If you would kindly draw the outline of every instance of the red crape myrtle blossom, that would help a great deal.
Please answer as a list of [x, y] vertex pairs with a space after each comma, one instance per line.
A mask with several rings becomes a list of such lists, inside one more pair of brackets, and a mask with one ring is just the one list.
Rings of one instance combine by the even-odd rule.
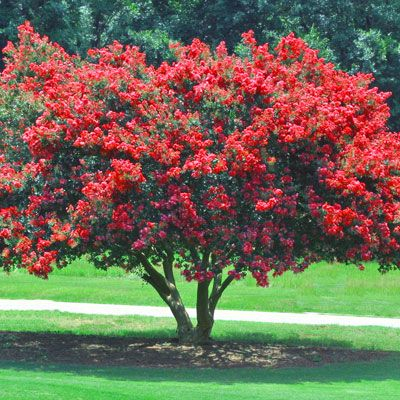
[[[372, 76], [360, 74], [353, 76], [335, 69], [301, 40], [289, 35], [272, 51], [265, 45], [257, 45], [251, 31], [242, 36], [248, 51], [247, 59], [228, 54], [222, 42], [214, 52], [198, 39], [188, 46], [175, 46], [176, 61], [155, 67], [146, 64], [145, 57], [137, 48], [114, 43], [106, 48], [90, 50], [88, 61], [67, 54], [58, 46], [39, 36], [27, 22], [19, 28], [19, 43], [6, 46], [6, 66], [1, 78], [1, 102], [0, 217], [1, 261], [4, 268], [24, 267], [34, 274], [46, 278], [54, 266], [62, 266], [73, 258], [86, 255], [101, 269], [115, 264], [129, 271], [135, 271], [154, 287], [171, 309], [177, 321], [179, 338], [183, 341], [208, 340], [213, 324], [214, 309], [223, 292], [232, 281], [251, 273], [258, 285], [267, 286], [270, 278], [286, 271], [301, 272], [313, 261], [334, 259], [362, 266], [363, 261], [378, 260], [382, 271], [400, 267], [400, 136], [385, 129], [389, 111], [385, 101], [389, 95], [370, 87]], [[175, 285], [174, 272], [180, 272], [189, 281], [197, 282], [197, 327], [193, 327]]]

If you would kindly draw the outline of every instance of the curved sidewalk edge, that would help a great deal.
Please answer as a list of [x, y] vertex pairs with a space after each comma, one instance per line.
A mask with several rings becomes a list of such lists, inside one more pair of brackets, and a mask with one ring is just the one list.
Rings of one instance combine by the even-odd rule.
[[[273, 323], [303, 324], [308, 325], [331, 325], [354, 326], [376, 326], [394, 328], [400, 328], [400, 318], [369, 317], [312, 313], [291, 313], [269, 312], [246, 311], [232, 310], [216, 310], [215, 315], [215, 320], [239, 321]], [[157, 317], [174, 317], [168, 307], [120, 305], [108, 304], [60, 302], [47, 300], [16, 300], [0, 299], [0, 311], [56, 311], [81, 314], [126, 316], [135, 315]], [[196, 310], [190, 307], [188, 310], [190, 317], [194, 318], [196, 314]]]

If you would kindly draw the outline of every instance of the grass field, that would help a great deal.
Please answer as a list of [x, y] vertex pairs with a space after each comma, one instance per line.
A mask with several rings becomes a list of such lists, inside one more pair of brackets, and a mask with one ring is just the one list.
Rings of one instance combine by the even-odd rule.
[[[52, 400], [73, 398], [77, 400], [102, 399], [112, 400], [127, 399], [214, 399], [280, 399], [284, 400], [335, 399], [347, 399], [396, 400], [400, 391], [400, 353], [378, 361], [324, 365], [313, 368], [261, 369], [250, 368], [240, 369], [167, 369], [116, 367], [95, 367], [44, 362], [34, 363], [0, 361], [0, 400]], [[322, 326], [318, 327], [291, 325], [223, 322], [217, 322], [214, 337], [218, 340], [237, 340], [262, 342], [266, 345], [279, 343], [296, 346], [325, 346], [398, 351], [400, 347], [400, 336], [395, 329]], [[115, 336], [171, 338], [174, 334], [174, 324], [171, 319], [140, 317], [117, 317], [78, 315], [54, 312], [10, 312], [0, 313], [0, 324], [3, 330], [31, 332], [33, 341], [35, 332], [50, 332]]]
[[[73, 398], [77, 400], [106, 400], [198, 399], [273, 399], [292, 400], [327, 399], [398, 400], [400, 391], [400, 332], [395, 329], [375, 327], [350, 327], [249, 323], [217, 321], [213, 333], [215, 340], [258, 342], [266, 345], [319, 346], [364, 350], [383, 350], [396, 352], [391, 356], [382, 360], [322, 365], [311, 368], [297, 367], [282, 369], [261, 368], [229, 369], [191, 369], [175, 368], [169, 369], [74, 365], [69, 363], [0, 361], [0, 400], [61, 400]], [[295, 312], [313, 311], [317, 312], [400, 317], [400, 273], [395, 272], [382, 276], [376, 270], [376, 265], [370, 264], [364, 272], [350, 266], [320, 264], [299, 275], [287, 274], [274, 280], [268, 289], [257, 288], [251, 278], [235, 283], [227, 290], [219, 308]], [[133, 275], [127, 275], [118, 269], [99, 272], [82, 260], [51, 275], [47, 282], [28, 275], [23, 271], [0, 275], [0, 298], [50, 299], [64, 301], [148, 305], [164, 305], [152, 289]], [[175, 324], [172, 319], [143, 317], [94, 316], [53, 312], [28, 312], [0, 311], [0, 331], [30, 332], [34, 342], [36, 333], [51, 333], [113, 337], [152, 338], [168, 339], [175, 336]], [[194, 306], [194, 285], [181, 281], [180, 287], [187, 305]]]
[[[217, 321], [213, 331], [213, 337], [217, 340], [248, 341], [261, 342], [267, 344], [282, 344], [294, 346], [320, 346], [372, 350], [400, 351], [400, 333], [398, 329], [377, 327], [312, 326], [304, 325], [252, 323], [251, 322]], [[160, 318], [131, 316], [96, 316], [40, 311], [31, 312], [21, 311], [2, 311], [0, 315], [0, 325], [2, 331], [67, 333], [81, 335], [97, 335], [157, 338], [165, 339], [175, 337], [175, 321], [170, 318]]]
[[131, 400], [176, 399], [233, 400], [237, 399], [302, 400], [318, 399], [331, 400], [343, 399], [362, 400], [397, 400], [400, 392], [400, 379], [399, 358], [395, 358], [369, 363], [330, 365], [317, 368], [265, 369], [231, 369], [223, 370], [207, 369], [203, 370], [181, 369], [113, 368], [94, 368], [65, 365], [41, 365], [1, 362], [0, 367], [0, 400], [55, 400], [62, 399], [89, 400]]
[[[400, 274], [397, 270], [381, 276], [375, 264], [368, 264], [366, 270], [360, 271], [355, 267], [337, 264], [332, 265], [322, 263], [312, 266], [302, 274], [287, 273], [271, 281], [271, 288], [256, 288], [254, 280], [250, 278], [233, 283], [224, 294], [219, 305], [220, 309], [235, 309], [265, 311], [300, 312], [314, 312], [395, 317], [400, 317]], [[132, 274], [127, 275], [121, 269], [115, 268], [108, 271], [96, 270], [83, 259], [62, 270], [57, 270], [45, 281], [29, 275], [24, 271], [15, 271], [8, 275], [0, 273], [0, 298], [48, 299], [62, 301], [146, 305], [165, 305], [149, 285], [144, 284], [139, 278]], [[195, 305], [195, 284], [178, 279], [180, 289], [186, 305], [191, 307]]]

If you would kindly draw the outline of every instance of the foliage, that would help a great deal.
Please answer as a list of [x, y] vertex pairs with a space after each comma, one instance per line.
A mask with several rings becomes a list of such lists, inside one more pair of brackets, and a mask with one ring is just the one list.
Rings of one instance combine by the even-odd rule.
[[[318, 58], [317, 53], [292, 34], [282, 39], [274, 52], [269, 52], [268, 45], [258, 46], [251, 31], [242, 37], [251, 57], [244, 59], [228, 53], [222, 42], [213, 53], [200, 39], [185, 47], [174, 45], [176, 62], [155, 67], [146, 65], [145, 56], [134, 47], [114, 43], [106, 48], [90, 50], [88, 62], [67, 54], [61, 47], [34, 33], [28, 23], [20, 27], [19, 44], [6, 46], [7, 64], [2, 76], [2, 91], [16, 93], [39, 113], [35, 117], [20, 120], [17, 129], [11, 118], [2, 122], [3, 135], [0, 182], [3, 195], [1, 206], [3, 250], [1, 260], [3, 267], [23, 266], [36, 275], [46, 277], [54, 264], [62, 265], [72, 258], [87, 254], [98, 267], [117, 265], [137, 272], [154, 287], [176, 316], [181, 337], [194, 332], [175, 285], [173, 269], [179, 269], [186, 279], [198, 281], [198, 335], [209, 337], [216, 304], [229, 283], [250, 273], [262, 287], [268, 285], [269, 274], [275, 276], [287, 271], [302, 272], [311, 262], [323, 259], [357, 263], [373, 259], [378, 260], [382, 270], [400, 267], [400, 220], [399, 134], [387, 132], [385, 124], [388, 117], [387, 94], [369, 87], [371, 76], [360, 74], [351, 76]], [[13, 149], [16, 138], [21, 142], [21, 157]], [[222, 282], [222, 273], [226, 268], [229, 276]], [[4, 100], [3, 108], [14, 106]], [[163, 274], [156, 266], [163, 265]]]
[[389, 100], [392, 116], [389, 121], [390, 129], [399, 130], [400, 94], [400, 0], [368, 0], [361, 2], [357, 0], [310, 0], [306, 2], [297, 0], [124, 0], [111, 1], [103, 0], [3, 0], [0, 4], [0, 47], [4, 47], [8, 40], [16, 40], [17, 26], [27, 20], [31, 21], [38, 31], [61, 44], [69, 53], [77, 53], [84, 57], [89, 48], [103, 46], [115, 40], [125, 44], [139, 45], [148, 54], [148, 61], [158, 65], [162, 59], [169, 59], [170, 55], [166, 45], [169, 41], [178, 40], [188, 44], [197, 37], [214, 47], [223, 39], [230, 51], [237, 46], [242, 32], [252, 29], [259, 40], [277, 44], [281, 37], [293, 32], [304, 39], [311, 47], [321, 50], [320, 55], [345, 70], [352, 73], [360, 71], [374, 73], [377, 85], [381, 90], [393, 92]]
[[375, 74], [376, 82], [381, 90], [391, 91], [393, 95], [390, 101], [393, 117], [389, 120], [392, 128], [399, 129], [398, 115], [400, 93], [399, 89], [400, 51], [400, 1], [377, 0], [372, 1], [344, 0], [311, 0], [306, 2], [297, 0], [233, 0], [208, 0], [203, 1], [179, 2], [186, 7], [176, 7], [176, 2], [168, 1], [162, 2], [163, 8], [157, 7], [157, 1], [154, 8], [157, 15], [162, 15], [164, 29], [173, 37], [188, 42], [196, 36], [215, 47], [221, 40], [226, 41], [228, 48], [232, 48], [237, 44], [240, 33], [251, 28], [260, 40], [278, 44], [281, 37], [292, 32], [308, 41], [309, 45], [322, 51], [322, 56], [335, 63], [341, 68], [349, 72], [369, 72]]
[[173, 42], [169, 36], [163, 31], [158, 30], [144, 30], [140, 31], [129, 31], [129, 42], [134, 45], [146, 50], [146, 59], [148, 63], [155, 65], [160, 65], [164, 61], [174, 61], [174, 55], [172, 50], [171, 52], [170, 46]]
[[17, 27], [26, 20], [30, 20], [42, 32], [50, 36], [54, 40], [58, 42], [68, 49], [73, 52], [79, 52], [81, 45], [86, 45], [85, 40], [85, 32], [81, 31], [83, 27], [80, 23], [80, 15], [79, 0], [3, 0], [0, 5], [0, 44], [2, 49], [6, 45], [8, 40], [16, 40]]

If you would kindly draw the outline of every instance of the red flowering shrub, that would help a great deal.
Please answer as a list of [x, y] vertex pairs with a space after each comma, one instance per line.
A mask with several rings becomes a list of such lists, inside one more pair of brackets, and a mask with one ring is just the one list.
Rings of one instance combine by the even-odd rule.
[[[242, 35], [250, 53], [247, 60], [228, 54], [223, 43], [214, 52], [197, 39], [189, 46], [175, 48], [176, 62], [155, 67], [146, 65], [144, 55], [135, 48], [114, 43], [107, 48], [90, 50], [88, 62], [66, 54], [60, 47], [37, 35], [28, 23], [20, 27], [20, 42], [5, 49], [7, 64], [1, 78], [1, 115], [0, 213], [1, 261], [4, 268], [24, 267], [34, 274], [45, 278], [55, 265], [62, 266], [71, 259], [86, 254], [100, 268], [115, 265], [136, 271], [155, 288], [174, 313], [182, 341], [207, 339], [212, 327], [214, 310], [222, 293], [231, 281], [250, 273], [260, 286], [266, 286], [270, 275], [279, 275], [288, 270], [300, 273], [312, 262], [323, 259], [359, 264], [369, 260], [378, 260], [382, 270], [400, 267], [400, 136], [385, 129], [389, 111], [385, 101], [389, 95], [369, 86], [372, 76], [359, 74], [351, 76], [326, 63], [301, 40], [289, 34], [272, 53], [267, 45], [257, 46], [251, 32]], [[174, 269], [190, 280], [198, 281], [198, 327], [193, 329], [175, 285]]]

